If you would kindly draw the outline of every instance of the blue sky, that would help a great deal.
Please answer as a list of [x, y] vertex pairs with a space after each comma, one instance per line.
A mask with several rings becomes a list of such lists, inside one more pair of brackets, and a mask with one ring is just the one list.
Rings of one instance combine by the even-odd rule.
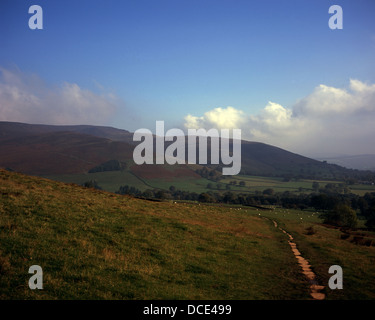
[[[0, 67], [20, 75], [36, 75], [47, 89], [54, 90], [65, 83], [78, 85], [81, 90], [88, 90], [103, 97], [110, 93], [116, 100], [116, 112], [103, 123], [126, 129], [135, 130], [140, 127], [153, 128], [156, 120], [165, 120], [167, 127], [183, 126], [187, 114], [201, 117], [210, 110], [231, 106], [247, 115], [259, 115], [270, 101], [291, 109], [300, 100], [308, 96], [321, 84], [334, 88], [348, 88], [350, 79], [357, 79], [368, 84], [375, 83], [375, 1], [367, 0], [346, 1], [312, 0], [270, 0], [266, 1], [206, 0], [193, 0], [75, 1], [47, 0], [25, 1], [1, 0], [0, 5], [2, 16], [0, 20]], [[334, 4], [342, 5], [344, 13], [344, 30], [331, 30], [328, 26], [328, 8]], [[37, 3], [43, 8], [44, 30], [30, 30], [28, 26], [28, 7]]]

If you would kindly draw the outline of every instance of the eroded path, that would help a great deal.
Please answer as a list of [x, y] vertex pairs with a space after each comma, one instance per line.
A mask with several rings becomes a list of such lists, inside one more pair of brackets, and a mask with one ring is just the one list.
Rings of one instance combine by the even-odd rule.
[[310, 294], [312, 298], [317, 300], [321, 300], [325, 299], [325, 294], [321, 293], [320, 291], [324, 289], [324, 286], [319, 285], [316, 279], [317, 278], [313, 271], [311, 270], [311, 266], [305, 258], [303, 258], [296, 245], [293, 241], [293, 237], [287, 232], [285, 230], [278, 226], [276, 221], [272, 220], [273, 224], [274, 224], [275, 228], [277, 228], [287, 235], [288, 235], [289, 239], [288, 242], [290, 246], [293, 253], [297, 259], [300, 266], [301, 266], [302, 272], [310, 283]]

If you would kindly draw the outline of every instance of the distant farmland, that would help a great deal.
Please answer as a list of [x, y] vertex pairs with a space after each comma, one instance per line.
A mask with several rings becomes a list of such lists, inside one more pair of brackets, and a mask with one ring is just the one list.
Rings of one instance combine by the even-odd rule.
[[[209, 191], [222, 192], [226, 191], [226, 186], [229, 185], [232, 192], [244, 192], [253, 193], [256, 191], [263, 191], [268, 188], [272, 188], [276, 192], [282, 192], [287, 191], [299, 193], [309, 193], [313, 192], [312, 184], [315, 180], [322, 187], [329, 183], [345, 183], [341, 181], [298, 179], [293, 179], [285, 182], [283, 178], [275, 177], [249, 176], [243, 175], [227, 177], [219, 181], [213, 181], [209, 179], [200, 177], [193, 170], [187, 167], [152, 165], [148, 170], [140, 169], [91, 173], [52, 175], [44, 175], [44, 177], [54, 180], [65, 182], [74, 183], [82, 185], [85, 181], [95, 180], [105, 190], [112, 192], [117, 191], [121, 185], [126, 185], [133, 186], [142, 191], [154, 188], [168, 190], [172, 185], [181, 190], [200, 193]], [[375, 192], [375, 185], [356, 184], [348, 187], [355, 194], [362, 195], [368, 192]], [[244, 182], [246, 186], [239, 186], [240, 182]], [[236, 185], [231, 185], [231, 181], [236, 181]], [[208, 184], [212, 184], [212, 188], [207, 188]]]

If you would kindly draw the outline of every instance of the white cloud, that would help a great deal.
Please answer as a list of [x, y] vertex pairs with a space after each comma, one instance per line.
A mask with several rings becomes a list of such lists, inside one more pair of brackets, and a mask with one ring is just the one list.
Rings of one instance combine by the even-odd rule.
[[107, 124], [114, 114], [117, 105], [119, 101], [113, 94], [105, 93], [98, 94], [88, 90], [80, 88], [77, 84], [64, 82], [61, 86], [55, 87], [49, 87], [36, 75], [31, 75], [25, 74], [17, 70], [11, 71], [0, 67], [0, 120], [5, 121], [12, 121], [32, 123], [61, 124], [93, 124], [100, 125]]
[[[269, 102], [259, 114], [247, 114], [243, 111], [230, 107], [226, 109], [217, 108], [207, 112], [200, 117], [190, 115], [185, 118], [185, 127], [189, 129], [191, 125], [208, 129], [212, 127], [221, 128], [242, 128], [242, 138], [262, 142], [278, 146], [296, 152], [309, 155], [338, 153], [345, 154], [375, 153], [375, 94], [375, 84], [367, 84], [358, 80], [350, 80], [349, 88], [335, 88], [323, 84], [316, 87], [311, 94], [298, 101], [289, 109], [274, 102]], [[217, 118], [210, 116], [216, 114]], [[225, 109], [228, 114], [224, 114]]]
[[283, 107], [279, 104], [271, 102], [268, 102], [267, 106], [263, 110], [260, 115], [250, 117], [250, 119], [262, 126], [272, 132], [276, 130], [284, 129], [289, 128], [292, 124], [292, 111]]
[[327, 86], [320, 84], [313, 92], [313, 93], [299, 101], [294, 107], [293, 111], [297, 114], [322, 116], [336, 113], [345, 111], [349, 107], [347, 103], [350, 99], [350, 94], [346, 90]]
[[193, 129], [209, 127], [214, 127], [219, 129], [226, 128], [233, 128], [238, 127], [242, 125], [244, 121], [244, 114], [243, 112], [232, 107], [228, 106], [227, 108], [216, 108], [205, 113], [204, 116], [200, 117], [193, 116], [189, 114], [185, 118], [185, 127]]
[[349, 91], [345, 89], [330, 87], [325, 85], [321, 85], [316, 88], [313, 93], [297, 102], [292, 111], [297, 114], [318, 116], [331, 115], [345, 115], [354, 114], [361, 110], [363, 111], [372, 109], [375, 97], [375, 85], [369, 85], [358, 80], [351, 79], [350, 82]]

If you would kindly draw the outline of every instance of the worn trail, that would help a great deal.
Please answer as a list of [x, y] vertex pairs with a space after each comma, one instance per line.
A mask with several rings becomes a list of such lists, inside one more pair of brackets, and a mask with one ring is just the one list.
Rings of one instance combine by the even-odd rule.
[[321, 300], [325, 299], [325, 294], [321, 293], [320, 291], [324, 289], [324, 286], [319, 285], [316, 279], [316, 275], [314, 273], [311, 269], [311, 267], [307, 260], [303, 258], [296, 245], [293, 241], [293, 237], [287, 232], [280, 227], [278, 227], [277, 222], [273, 220], [272, 221], [274, 225], [276, 229], [277, 228], [278, 228], [289, 237], [289, 238], [288, 242], [290, 246], [293, 253], [297, 259], [300, 266], [301, 266], [302, 272], [306, 277], [308, 280], [310, 284], [310, 294], [312, 298], [317, 300]]

